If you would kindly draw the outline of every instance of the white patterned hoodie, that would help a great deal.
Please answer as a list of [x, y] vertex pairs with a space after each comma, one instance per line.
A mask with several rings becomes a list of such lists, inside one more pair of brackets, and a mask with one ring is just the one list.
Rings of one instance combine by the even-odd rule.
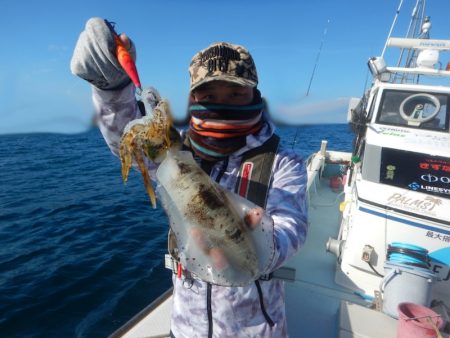
[[[173, 308], [171, 324], [172, 335], [177, 338], [214, 337], [287, 337], [287, 326], [285, 316], [284, 282], [276, 279], [254, 283], [241, 287], [225, 287], [214, 285], [195, 279], [191, 288], [185, 288], [181, 279], [174, 277]], [[307, 178], [304, 160], [292, 151], [280, 146], [274, 160], [265, 211], [273, 219], [275, 251], [268, 273], [281, 266], [284, 262], [298, 251], [305, 241], [307, 230], [307, 217], [306, 192]], [[97, 114], [98, 124], [107, 144], [113, 153], [117, 156], [121, 134], [128, 121], [142, 117], [135, 100], [134, 87], [130, 85], [121, 90], [105, 91], [93, 87], [93, 99]], [[218, 184], [230, 190], [234, 190], [243, 153], [262, 144], [271, 137], [275, 128], [265, 115], [266, 123], [258, 134], [247, 136], [247, 145], [229, 156], [227, 165]], [[215, 179], [223, 169], [224, 162], [218, 162], [211, 171], [211, 178]]]

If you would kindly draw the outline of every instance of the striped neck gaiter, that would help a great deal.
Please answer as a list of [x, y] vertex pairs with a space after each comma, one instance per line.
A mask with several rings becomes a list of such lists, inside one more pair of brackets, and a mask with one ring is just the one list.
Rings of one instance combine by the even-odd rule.
[[264, 105], [258, 90], [255, 99], [251, 104], [242, 106], [234, 105], [212, 104], [202, 104], [190, 102], [189, 107], [189, 112], [191, 116], [190, 124], [187, 136], [187, 140], [195, 154], [204, 159], [210, 161], [217, 161], [222, 159], [246, 145], [246, 137], [259, 131], [262, 126], [262, 113]]

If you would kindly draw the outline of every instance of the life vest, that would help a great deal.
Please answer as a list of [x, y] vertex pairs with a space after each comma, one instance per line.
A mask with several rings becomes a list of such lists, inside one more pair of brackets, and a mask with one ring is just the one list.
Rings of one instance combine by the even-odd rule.
[[272, 176], [272, 168], [276, 153], [279, 145], [280, 139], [277, 135], [273, 134], [272, 137], [259, 147], [250, 150], [243, 154], [237, 181], [234, 192], [254, 203], [264, 209], [266, 205], [270, 181]]
[[[243, 154], [234, 191], [236, 193], [264, 209], [266, 205], [272, 173], [273, 163], [279, 146], [280, 138], [275, 134], [262, 145], [256, 148], [250, 150]], [[184, 271], [179, 263], [176, 239], [174, 233], [169, 228], [168, 243], [168, 248], [169, 254], [166, 253], [165, 266], [173, 271], [179, 278], [184, 277], [183, 286], [190, 288], [193, 282], [191, 274]], [[257, 290], [262, 314], [271, 328], [275, 325], [265, 308], [262, 289], [260, 282], [272, 279], [271, 278], [292, 281], [295, 279], [295, 269], [282, 267], [269, 274], [265, 275], [254, 281]], [[212, 320], [211, 299], [212, 285], [207, 282], [207, 295], [206, 299], [208, 312], [208, 336], [212, 337]], [[214, 164], [210, 162], [202, 161], [201, 166], [209, 176]], [[227, 160], [218, 175], [215, 181], [219, 182], [227, 166]]]

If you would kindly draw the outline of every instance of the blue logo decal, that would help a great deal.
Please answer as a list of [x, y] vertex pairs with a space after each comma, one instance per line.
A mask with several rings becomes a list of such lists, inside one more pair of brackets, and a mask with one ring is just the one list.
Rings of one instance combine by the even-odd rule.
[[408, 185], [411, 189], [415, 191], [419, 189], [420, 187], [420, 185], [416, 182], [412, 182], [412, 183]]

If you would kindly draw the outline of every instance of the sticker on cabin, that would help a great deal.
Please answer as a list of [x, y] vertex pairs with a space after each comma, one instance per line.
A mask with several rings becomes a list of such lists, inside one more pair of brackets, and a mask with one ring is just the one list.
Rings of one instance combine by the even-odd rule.
[[388, 136], [405, 137], [411, 132], [408, 130], [397, 128], [381, 127], [379, 132], [378, 133], [382, 135]]
[[[443, 281], [448, 281], [450, 278], [450, 247], [444, 247], [429, 253], [429, 257], [431, 258], [431, 268], [433, 272], [435, 272], [438, 278]], [[450, 236], [440, 236], [445, 242], [450, 242]], [[436, 238], [436, 232], [432, 233], [433, 238]], [[439, 235], [443, 235], [438, 233], [437, 233]], [[427, 236], [429, 235], [427, 232]]]
[[442, 204], [442, 200], [441, 199], [429, 196], [424, 198], [416, 198], [410, 197], [408, 194], [394, 193], [387, 199], [386, 205], [417, 213], [418, 212], [431, 216], [436, 216], [436, 212]]
[[433, 231], [427, 231], [426, 236], [427, 237], [434, 239], [436, 239], [440, 241], [450, 243], [450, 235], [446, 235], [439, 232]]
[[386, 174], [385, 179], [393, 180], [395, 175], [395, 171], [396, 167], [392, 165], [388, 165], [387, 167], [386, 165]]
[[439, 196], [448, 198], [450, 194], [450, 160], [444, 157], [436, 156], [389, 148], [383, 148], [381, 154], [380, 177], [380, 183], [396, 186], [405, 189]]

